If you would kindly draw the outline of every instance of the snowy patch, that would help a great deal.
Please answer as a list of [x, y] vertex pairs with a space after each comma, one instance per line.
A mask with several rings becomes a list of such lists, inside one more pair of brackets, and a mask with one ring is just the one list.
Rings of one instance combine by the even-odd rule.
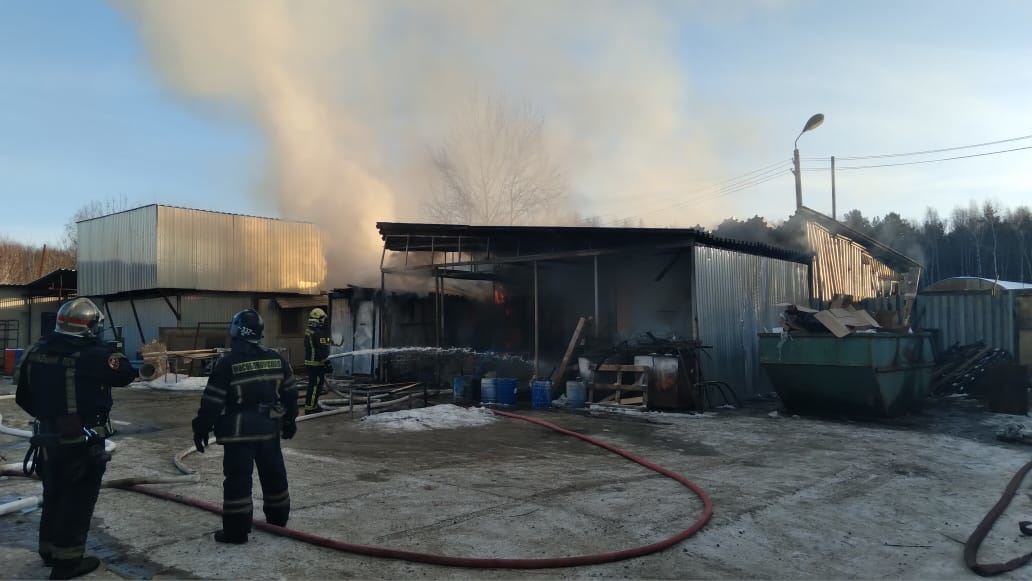
[[488, 408], [465, 408], [451, 404], [442, 404], [430, 407], [381, 413], [362, 418], [363, 425], [376, 429], [388, 431], [415, 431], [437, 429], [447, 429], [490, 424], [498, 419]]
[[203, 391], [208, 381], [208, 377], [193, 377], [181, 374], [167, 374], [148, 381], [141, 381], [130, 384], [131, 388], [141, 388], [171, 391]]

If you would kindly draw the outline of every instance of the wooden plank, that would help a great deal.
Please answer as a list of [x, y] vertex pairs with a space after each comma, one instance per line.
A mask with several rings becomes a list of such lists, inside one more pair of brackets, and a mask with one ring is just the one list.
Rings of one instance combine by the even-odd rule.
[[619, 403], [623, 405], [643, 404], [644, 400], [643, 396], [634, 397], [626, 398], [621, 399]]
[[590, 388], [594, 389], [616, 391], [622, 390], [629, 391], [643, 391], [643, 386], [635, 384], [620, 384], [598, 383], [593, 383]]
[[566, 351], [558, 368], [552, 378], [552, 390], [554, 394], [562, 390], [562, 383], [565, 379], [566, 373], [574, 352], [578, 344], [586, 322], [589, 318], [580, 317], [577, 324]]
[[649, 371], [651, 369], [646, 366], [610, 364], [605, 364], [598, 366], [597, 371], [602, 372], [635, 372], [640, 373]]

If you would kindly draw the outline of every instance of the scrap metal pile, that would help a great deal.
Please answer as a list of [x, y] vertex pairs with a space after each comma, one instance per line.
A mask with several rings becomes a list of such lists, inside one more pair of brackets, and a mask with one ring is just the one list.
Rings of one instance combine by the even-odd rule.
[[988, 368], [995, 363], [1014, 361], [1012, 356], [1007, 350], [986, 346], [982, 341], [966, 345], [953, 345], [942, 353], [934, 370], [930, 390], [931, 395], [941, 397], [961, 393], [971, 395]]

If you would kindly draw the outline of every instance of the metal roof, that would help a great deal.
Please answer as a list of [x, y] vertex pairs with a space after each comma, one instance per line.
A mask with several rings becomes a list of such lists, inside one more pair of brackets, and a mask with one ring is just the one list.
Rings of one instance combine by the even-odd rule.
[[47, 296], [64, 297], [76, 294], [77, 286], [77, 270], [62, 268], [55, 270], [27, 283], [13, 284], [0, 284], [0, 287], [19, 288], [23, 290], [25, 296], [43, 297]]
[[1032, 283], [996, 280], [980, 277], [952, 277], [935, 282], [921, 291], [923, 293], [962, 292], [1007, 291], [1032, 291]]
[[701, 245], [807, 264], [811, 261], [812, 255], [764, 244], [720, 238], [695, 228], [642, 228], [518, 226], [480, 226], [416, 223], [378, 222], [377, 226], [386, 250], [404, 252], [488, 252], [498, 255], [520, 256], [634, 247], [656, 246]]

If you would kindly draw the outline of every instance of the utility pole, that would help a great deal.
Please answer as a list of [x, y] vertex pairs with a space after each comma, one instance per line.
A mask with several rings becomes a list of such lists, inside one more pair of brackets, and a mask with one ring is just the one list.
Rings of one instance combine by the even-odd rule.
[[802, 130], [795, 140], [794, 144], [793, 167], [793, 172], [795, 176], [796, 202], [797, 209], [802, 207], [802, 188], [801, 183], [800, 160], [798, 146], [798, 139], [806, 132], [816, 128], [822, 124], [824, 120], [824, 115], [819, 113], [810, 117]]
[[831, 155], [831, 181], [832, 203], [832, 216], [833, 220], [836, 219], [836, 196], [835, 173], [835, 157]]

